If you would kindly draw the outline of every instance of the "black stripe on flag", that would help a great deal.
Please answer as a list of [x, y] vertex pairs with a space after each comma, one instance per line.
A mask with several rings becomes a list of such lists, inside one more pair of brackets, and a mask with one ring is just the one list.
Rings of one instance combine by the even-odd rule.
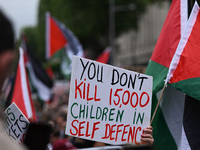
[[191, 148], [191, 150], [200, 150], [200, 101], [191, 97], [187, 95], [185, 97], [185, 104], [183, 120], [183, 125], [188, 142]]
[[38, 79], [45, 85], [50, 88], [54, 87], [53, 86], [53, 82], [52, 79], [51, 79], [43, 68], [42, 68], [40, 63], [35, 59], [33, 55], [27, 47], [28, 58], [29, 56], [30, 62], [31, 64], [35, 74]]

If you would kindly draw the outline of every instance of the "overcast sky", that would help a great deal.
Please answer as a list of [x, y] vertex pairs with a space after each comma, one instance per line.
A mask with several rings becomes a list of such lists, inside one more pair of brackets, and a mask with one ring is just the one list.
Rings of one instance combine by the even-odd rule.
[[0, 8], [10, 19], [13, 23], [13, 24], [17, 38], [18, 36], [19, 38], [19, 34], [22, 28], [28, 26], [36, 26], [37, 24], [37, 12], [38, 10], [39, 0], [0, 0]]

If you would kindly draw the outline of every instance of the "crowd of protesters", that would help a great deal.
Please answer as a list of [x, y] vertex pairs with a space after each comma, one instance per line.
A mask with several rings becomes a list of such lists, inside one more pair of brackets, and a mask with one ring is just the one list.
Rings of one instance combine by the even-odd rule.
[[107, 144], [103, 143], [86, 140], [65, 135], [65, 130], [67, 117], [68, 107], [69, 93], [69, 89], [62, 91], [62, 87], [60, 88], [61, 92], [55, 93], [56, 89], [53, 93], [51, 101], [46, 103], [42, 102], [38, 100], [34, 100], [34, 103], [39, 123], [46, 123], [51, 126], [52, 129], [51, 132], [48, 147], [50, 148], [48, 149], [58, 150], [62, 150], [62, 146], [67, 148], [67, 147], [71, 149], [85, 148], [94, 147], [104, 146]]
[[[41, 103], [41, 101], [35, 100], [35, 106], [39, 122], [44, 123], [46, 123], [51, 126], [51, 132], [48, 147], [53, 150], [63, 150], [72, 149], [89, 148], [94, 147], [109, 146], [108, 144], [99, 142], [96, 142], [75, 137], [70, 137], [72, 136], [65, 135], [65, 131], [67, 118], [68, 109], [69, 95], [69, 90], [68, 86], [62, 87], [62, 86], [55, 90], [54, 88], [54, 90], [51, 101], [47, 103]], [[144, 130], [148, 130], [147, 132], [147, 136], [151, 136], [150, 137], [142, 137], [145, 136], [143, 133], [141, 138], [143, 138], [144, 142], [147, 138], [150, 138], [147, 140], [150, 146], [151, 145], [153, 144], [152, 132], [153, 128], [149, 126]]]
[[[37, 114], [38, 122], [39, 123], [48, 125], [50, 129], [50, 135], [48, 143], [48, 150], [60, 150], [75, 149], [93, 147], [105, 146], [105, 143], [96, 142], [73, 137], [65, 135], [65, 131], [67, 115], [68, 111], [69, 89], [58, 95], [55, 91], [52, 96], [52, 100], [47, 103], [40, 101], [36, 99], [34, 101], [35, 110]], [[2, 88], [4, 82], [12, 66], [12, 63], [16, 56], [14, 34], [13, 30], [12, 25], [8, 19], [4, 15], [1, 11], [0, 14], [0, 29], [1, 27], [0, 36], [0, 71], [1, 75], [0, 76], [0, 88]], [[23, 145], [15, 145], [8, 137], [4, 136], [4, 131], [0, 130], [0, 141], [1, 149], [11, 150], [15, 149], [16, 150], [24, 150], [28, 148]], [[146, 128], [147, 135], [142, 135], [143, 140], [149, 142], [150, 146], [153, 142], [152, 133], [152, 128]], [[34, 145], [35, 141], [32, 141]], [[2, 120], [0, 123], [1, 124]]]

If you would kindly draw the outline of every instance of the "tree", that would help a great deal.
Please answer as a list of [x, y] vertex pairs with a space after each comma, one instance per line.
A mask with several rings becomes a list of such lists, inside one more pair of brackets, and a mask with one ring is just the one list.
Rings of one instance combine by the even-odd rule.
[[36, 27], [25, 27], [27, 28], [23, 28], [22, 31], [23, 32], [26, 34], [27, 38], [27, 45], [29, 50], [32, 51], [33, 55], [34, 53], [34, 57], [35, 57], [39, 60], [44, 60], [43, 51], [40, 51], [39, 48], [38, 41], [39, 43], [38, 36], [39, 36], [38, 33], [38, 28]]

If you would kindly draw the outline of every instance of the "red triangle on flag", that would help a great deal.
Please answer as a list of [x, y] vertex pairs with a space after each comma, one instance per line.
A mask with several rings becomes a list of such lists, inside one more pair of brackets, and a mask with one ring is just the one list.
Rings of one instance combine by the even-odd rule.
[[[179, 0], [173, 0], [171, 5], [167, 16], [160, 34], [155, 47], [154, 50], [154, 51], [151, 57], [151, 60], [168, 68], [175, 52], [177, 47], [180, 40], [181, 34], [183, 33], [185, 26], [186, 21], [187, 23], [187, 11], [183, 10], [180, 9], [182, 9], [180, 5], [182, 5]], [[186, 11], [184, 13], [180, 12], [182, 11]]]
[[47, 28], [46, 26], [47, 32], [46, 30], [47, 50], [46, 54], [48, 59], [49, 58], [52, 57], [55, 53], [56, 52], [62, 48], [64, 47], [67, 42], [67, 41], [63, 34], [61, 30], [55, 21], [50, 15], [51, 14], [47, 13], [46, 20], [46, 24]]
[[110, 57], [110, 53], [111, 49], [109, 47], [107, 48], [97, 57], [96, 61], [98, 62], [105, 63], [105, 64], [108, 63]]
[[27, 75], [25, 67], [24, 56], [23, 50], [24, 49], [20, 48], [20, 56], [18, 65], [17, 70], [16, 77], [13, 94], [12, 97], [11, 103], [14, 102], [16, 102], [15, 103], [23, 113], [26, 117], [27, 118], [28, 118], [30, 122], [36, 122], [37, 119], [34, 107], [32, 97], [31, 99], [30, 87], [29, 87]]
[[46, 69], [46, 71], [50, 78], [54, 78], [54, 74], [52, 70], [51, 66], [48, 66]]

